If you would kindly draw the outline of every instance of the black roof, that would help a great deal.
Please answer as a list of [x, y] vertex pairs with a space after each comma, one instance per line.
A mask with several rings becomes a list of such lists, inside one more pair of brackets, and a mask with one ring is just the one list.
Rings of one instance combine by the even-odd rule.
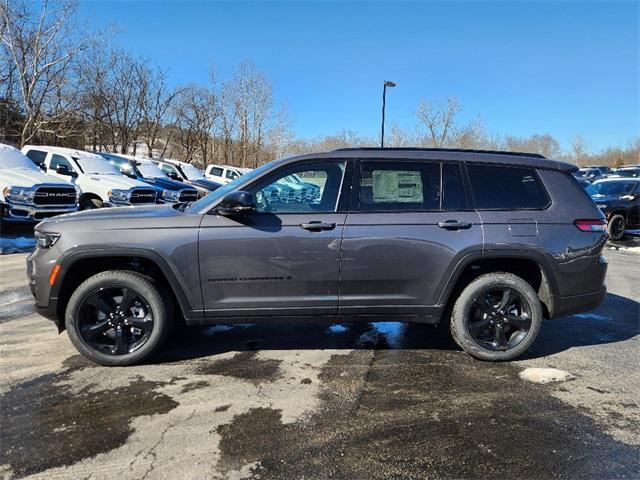
[[543, 155], [517, 152], [511, 152], [476, 150], [456, 149], [421, 148], [380, 148], [364, 147], [362, 148], [348, 148], [319, 153], [298, 155], [285, 160], [290, 161], [308, 159], [351, 158], [374, 159], [379, 158], [391, 160], [400, 159], [455, 161], [523, 166], [528, 166], [536, 168], [558, 170], [569, 172], [577, 171], [577, 167], [568, 163], [547, 159]]

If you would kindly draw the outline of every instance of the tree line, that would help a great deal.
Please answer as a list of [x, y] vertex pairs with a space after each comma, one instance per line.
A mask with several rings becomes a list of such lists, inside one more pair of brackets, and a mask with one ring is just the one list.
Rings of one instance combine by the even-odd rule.
[[[221, 82], [217, 72], [212, 68], [204, 84], [171, 85], [167, 71], [148, 59], [111, 46], [112, 31], [95, 33], [78, 22], [78, 0], [42, 0], [36, 3], [25, 0], [0, 0], [0, 141], [22, 146], [27, 143], [50, 144], [84, 149], [176, 158], [203, 166], [208, 163], [220, 163], [253, 168], [269, 160], [288, 154], [347, 147], [379, 145], [379, 138], [367, 138], [348, 130], [309, 140], [295, 138], [285, 104], [276, 101], [270, 81], [249, 59], [240, 64], [229, 81]], [[415, 112], [415, 129], [408, 130], [392, 123], [387, 129], [386, 145], [400, 147], [442, 147], [535, 152], [554, 158], [564, 158], [580, 165], [597, 164], [617, 165], [640, 162], [640, 138], [621, 148], [614, 148], [592, 154], [587, 143], [581, 136], [573, 137], [570, 152], [563, 152], [560, 143], [547, 132], [523, 138], [491, 134], [480, 120], [465, 122], [460, 118], [461, 106], [454, 97], [440, 100], [419, 100]]]

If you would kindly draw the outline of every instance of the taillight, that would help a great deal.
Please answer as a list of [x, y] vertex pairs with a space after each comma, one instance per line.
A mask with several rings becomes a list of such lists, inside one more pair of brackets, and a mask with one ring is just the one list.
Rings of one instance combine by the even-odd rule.
[[575, 220], [574, 224], [579, 230], [589, 232], [604, 232], [606, 229], [606, 221], [602, 219], [581, 219], [579, 220]]

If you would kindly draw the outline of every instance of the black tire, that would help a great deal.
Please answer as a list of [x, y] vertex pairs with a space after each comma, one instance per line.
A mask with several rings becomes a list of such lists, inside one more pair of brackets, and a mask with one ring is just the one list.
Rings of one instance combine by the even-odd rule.
[[[452, 313], [450, 329], [454, 340], [465, 352], [477, 359], [488, 361], [506, 361], [515, 359], [526, 351], [536, 339], [542, 322], [542, 306], [534, 289], [524, 279], [509, 273], [497, 272], [480, 276], [467, 285], [455, 302]], [[513, 310], [508, 310], [512, 304], [499, 308], [502, 303], [490, 305], [486, 297], [496, 298], [496, 292], [502, 292], [509, 298], [505, 303], [513, 296], [518, 298], [513, 301]], [[486, 339], [496, 338], [490, 345]], [[498, 342], [499, 337], [508, 343]], [[478, 330], [475, 337], [471, 332]], [[482, 341], [477, 338], [482, 337]]]
[[[73, 293], [67, 305], [65, 316], [65, 325], [70, 339], [74, 346], [83, 356], [96, 363], [107, 366], [125, 366], [140, 363], [149, 359], [163, 343], [171, 331], [173, 317], [173, 303], [170, 295], [163, 291], [147, 277], [130, 271], [113, 270], [99, 273], [84, 281]], [[145, 311], [144, 325], [152, 324], [140, 329], [131, 324], [120, 324], [116, 327], [111, 327], [111, 320], [104, 311], [112, 305], [108, 305], [102, 310], [87, 304], [88, 300], [107, 292], [119, 290], [123, 292], [119, 304], [112, 299], [115, 310], [127, 310], [122, 305], [125, 301], [124, 292], [130, 292], [136, 307]], [[115, 352], [117, 343], [112, 348], [112, 352], [108, 352], [108, 346], [103, 345], [99, 348], [87, 340], [85, 332], [91, 330], [93, 326], [103, 326], [106, 321], [110, 322], [105, 331], [98, 334], [92, 333], [100, 342], [107, 343], [115, 338], [124, 336], [129, 340], [140, 338], [137, 344], [133, 343], [135, 349], [129, 350], [129, 344], [125, 351]], [[134, 332], [144, 332], [137, 337]], [[116, 333], [116, 329], [125, 331]], [[149, 323], [147, 317], [153, 319]], [[102, 311], [102, 320], [99, 316]], [[124, 313], [120, 318], [125, 318]]]
[[103, 202], [100, 198], [93, 196], [86, 196], [80, 199], [79, 206], [79, 210], [88, 210], [102, 208], [103, 206]]
[[624, 235], [625, 231], [626, 222], [625, 217], [621, 214], [616, 214], [610, 219], [608, 223], [607, 228], [608, 233], [611, 240], [618, 241], [622, 239]]

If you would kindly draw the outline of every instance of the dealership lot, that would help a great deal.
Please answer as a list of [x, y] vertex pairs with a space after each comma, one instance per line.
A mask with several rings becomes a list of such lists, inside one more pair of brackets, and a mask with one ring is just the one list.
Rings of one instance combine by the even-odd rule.
[[[219, 326], [176, 334], [166, 352], [152, 364], [126, 368], [106, 368], [93, 365], [78, 356], [65, 335], [58, 335], [50, 322], [34, 314], [24, 272], [25, 253], [0, 256], [0, 349], [2, 425], [0, 442], [1, 474], [6, 477], [65, 478], [330, 478], [419, 478], [487, 476], [636, 478], [640, 467], [639, 286], [640, 254], [634, 249], [605, 250], [610, 262], [608, 299], [597, 311], [545, 323], [540, 339], [524, 360], [507, 364], [491, 364], [474, 361], [454, 347], [448, 336], [430, 327], [393, 323], [333, 325]], [[518, 376], [528, 368], [557, 368], [570, 374], [569, 381], [537, 385]]]

